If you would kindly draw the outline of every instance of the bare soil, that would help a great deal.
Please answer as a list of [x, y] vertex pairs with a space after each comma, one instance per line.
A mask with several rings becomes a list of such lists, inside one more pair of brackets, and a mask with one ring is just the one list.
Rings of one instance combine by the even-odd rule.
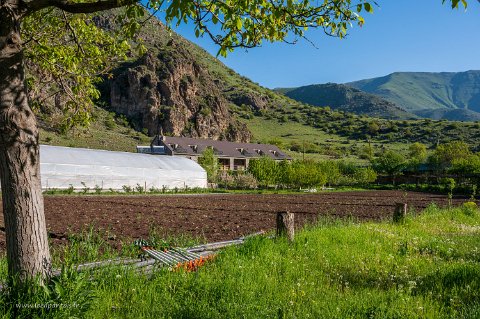
[[[360, 221], [390, 219], [396, 202], [407, 202], [417, 213], [433, 202], [440, 206], [446, 206], [448, 201], [445, 195], [439, 195], [411, 192], [406, 193], [399, 191], [356, 191], [290, 195], [239, 195], [235, 194], [213, 195], [101, 196], [96, 195], [86, 196], [45, 196], [45, 212], [48, 231], [55, 245], [67, 241], [69, 234], [82, 232], [92, 227], [99, 230], [108, 231], [108, 237], [114, 246], [118, 246], [120, 241], [138, 238], [148, 238], [152, 230], [162, 236], [188, 235], [194, 237], [201, 237], [208, 241], [228, 240], [259, 231], [275, 228], [275, 213], [279, 211], [290, 211], [296, 213], [296, 223], [299, 227], [306, 222], [315, 220], [319, 215], [341, 218], [353, 218]], [[3, 218], [0, 222], [0, 251], [5, 249]], [[455, 198], [453, 204], [458, 205], [468, 200], [463, 198]]]

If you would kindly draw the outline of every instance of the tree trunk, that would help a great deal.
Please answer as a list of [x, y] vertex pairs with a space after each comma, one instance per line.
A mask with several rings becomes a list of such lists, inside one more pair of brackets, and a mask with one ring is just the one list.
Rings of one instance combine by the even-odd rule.
[[401, 223], [405, 220], [407, 213], [407, 203], [396, 203], [395, 206], [395, 208], [393, 216], [393, 222], [396, 223]]
[[3, 205], [3, 210], [6, 235], [8, 267], [9, 275], [25, 280], [38, 275], [45, 277], [51, 273], [51, 262], [45, 221], [43, 199], [41, 191], [38, 132], [35, 115], [29, 107], [27, 97], [24, 72], [22, 43], [20, 36], [20, 21], [21, 15], [16, 1], [2, 2], [0, 4], [0, 171]]
[[277, 237], [285, 236], [286, 235], [289, 241], [293, 241], [294, 239], [294, 214], [287, 211], [283, 212], [277, 212], [276, 221], [276, 233]]

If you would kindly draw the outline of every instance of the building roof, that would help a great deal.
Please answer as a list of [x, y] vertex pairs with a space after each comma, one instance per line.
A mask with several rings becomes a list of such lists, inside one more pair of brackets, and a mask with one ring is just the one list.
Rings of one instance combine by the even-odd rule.
[[40, 170], [43, 189], [53, 188], [64, 189], [71, 187], [76, 189], [101, 187], [105, 189], [121, 189], [125, 186], [135, 187], [139, 185], [149, 189], [153, 187], [159, 189], [164, 188], [207, 187], [207, 175], [204, 169], [196, 162], [184, 157], [156, 156], [144, 154], [64, 147], [41, 145], [40, 150]]
[[204, 172], [203, 168], [195, 162], [185, 158], [159, 157], [146, 154], [90, 149], [65, 147], [45, 145], [41, 145], [40, 159], [42, 164], [72, 165], [78, 167], [84, 167], [86, 168], [95, 166], [100, 167], [115, 167], [131, 169], [158, 169], [172, 171], [176, 170], [181, 171]]
[[162, 136], [154, 142], [159, 143], [169, 149], [173, 154], [184, 155], [197, 156], [201, 155], [204, 150], [209, 147], [213, 148], [215, 155], [219, 157], [252, 158], [258, 158], [262, 156], [266, 156], [276, 160], [291, 160], [291, 157], [287, 155], [276, 146], [268, 144], [244, 143], [240, 143], [225, 141], [220, 141], [208, 139], [199, 139], [183, 137], [178, 137]]

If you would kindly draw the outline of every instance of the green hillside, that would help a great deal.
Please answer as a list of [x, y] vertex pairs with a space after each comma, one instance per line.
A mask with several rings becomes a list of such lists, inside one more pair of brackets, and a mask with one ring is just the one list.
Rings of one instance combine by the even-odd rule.
[[473, 121], [480, 121], [480, 113], [466, 109], [450, 109], [444, 108], [446, 109], [421, 110], [416, 112], [417, 115], [424, 118], [428, 118], [438, 120], [444, 119], [448, 119], [452, 121], [466, 121], [464, 120]]
[[62, 134], [44, 122], [40, 120], [40, 143], [50, 145], [98, 149], [102, 149], [115, 151], [136, 152], [136, 145], [150, 145], [151, 139], [143, 133], [136, 131], [125, 117], [117, 115], [97, 106], [93, 111], [93, 121], [91, 125], [85, 128], [77, 128]]
[[405, 154], [410, 144], [417, 142], [425, 144], [431, 149], [435, 148], [437, 144], [445, 143], [455, 140], [461, 140], [467, 142], [473, 150], [480, 150], [480, 123], [468, 122], [435, 121], [430, 119], [416, 120], [390, 120], [373, 118], [365, 116], [357, 116], [353, 114], [341, 111], [333, 111], [328, 108], [317, 107], [306, 105], [297, 105], [289, 108], [277, 108], [258, 116], [253, 116], [244, 120], [254, 136], [254, 141], [272, 143], [277, 144], [284, 149], [292, 151], [290, 155], [301, 158], [305, 152], [305, 158], [319, 158], [342, 159], [348, 158], [359, 159], [366, 158], [366, 149], [370, 147], [374, 155], [389, 149], [401, 152]]
[[373, 117], [393, 119], [411, 119], [416, 118], [416, 116], [401, 109], [393, 103], [375, 95], [363, 92], [362, 91], [345, 85], [332, 83], [320, 84], [305, 86], [293, 89], [278, 89], [287, 96], [295, 100], [312, 105], [319, 106], [328, 106], [333, 109], [340, 110]]
[[[478, 115], [473, 113], [461, 111], [462, 109], [466, 109], [476, 112], [480, 112], [480, 71], [469, 71], [456, 73], [400, 72], [395, 73], [382, 77], [352, 82], [346, 84], [361, 90], [380, 96], [394, 103], [398, 106], [407, 111], [422, 116], [430, 116], [435, 118], [442, 114], [442, 118], [458, 120], [478, 120]], [[449, 110], [449, 112], [439, 113], [428, 113], [434, 110], [440, 110]]]

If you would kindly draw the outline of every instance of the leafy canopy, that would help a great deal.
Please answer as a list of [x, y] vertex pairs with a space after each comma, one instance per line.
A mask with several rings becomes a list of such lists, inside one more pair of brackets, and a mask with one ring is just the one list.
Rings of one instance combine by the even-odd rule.
[[450, 167], [455, 160], [466, 159], [471, 155], [471, 151], [469, 149], [468, 144], [462, 141], [455, 141], [447, 143], [438, 145], [436, 149], [433, 154], [429, 158], [429, 163], [439, 170], [444, 170]]
[[138, 40], [133, 48], [132, 43], [127, 40], [132, 39], [140, 26], [137, 21], [139, 16], [144, 15], [144, 10], [136, 5], [129, 7], [116, 15], [117, 21], [109, 21], [101, 15], [71, 14], [61, 10], [50, 8], [35, 12], [25, 17], [22, 22], [22, 36], [24, 40], [24, 50], [27, 63], [27, 85], [32, 108], [39, 113], [46, 115], [45, 119], [62, 131], [66, 131], [73, 126], [87, 126], [91, 119], [91, 111], [95, 101], [101, 96], [96, 85], [119, 63], [126, 60], [129, 53], [142, 53], [145, 49]]
[[235, 47], [245, 47], [250, 48], [258, 46], [265, 40], [272, 42], [277, 41], [295, 42], [299, 38], [304, 37], [305, 31], [311, 28], [322, 28], [326, 34], [343, 38], [346, 34], [348, 28], [354, 24], [362, 25], [365, 21], [360, 15], [361, 11], [373, 12], [372, 1], [360, 0], [356, 1], [346, 0], [317, 1], [281, 0], [248, 0], [198, 1], [162, 1], [151, 2], [152, 8], [159, 10], [166, 4], [166, 21], [177, 25], [191, 21], [194, 23], [197, 37], [206, 34], [220, 47], [219, 54], [224, 56]]
[[198, 159], [198, 163], [204, 168], [207, 173], [207, 180], [211, 183], [213, 183], [217, 181], [217, 179], [219, 168], [218, 158], [215, 155], [215, 153], [213, 149], [208, 147], [203, 151], [201, 156]]
[[392, 150], [388, 150], [382, 154], [377, 158], [373, 162], [373, 167], [377, 172], [382, 173], [386, 173], [391, 175], [395, 175], [400, 173], [404, 167], [405, 162], [405, 158], [400, 154]]

